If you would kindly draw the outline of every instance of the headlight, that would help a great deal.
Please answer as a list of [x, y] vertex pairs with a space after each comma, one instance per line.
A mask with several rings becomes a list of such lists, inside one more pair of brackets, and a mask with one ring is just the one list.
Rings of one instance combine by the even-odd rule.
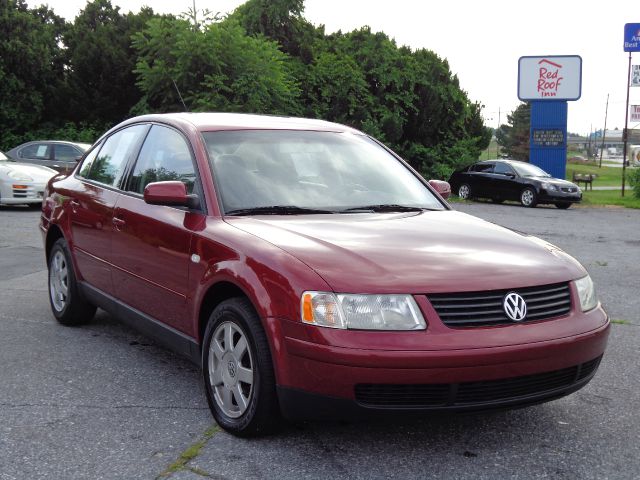
[[374, 330], [426, 330], [426, 323], [412, 295], [342, 294], [310, 291], [303, 293], [301, 300], [301, 318], [304, 323], [334, 328], [347, 329]]
[[558, 187], [550, 183], [546, 182], [545, 182], [541, 184], [541, 186], [542, 188], [548, 191], [554, 191], [558, 189]]
[[592, 309], [596, 307], [598, 302], [596, 294], [594, 285], [589, 275], [575, 281], [580, 301], [580, 304], [582, 311], [587, 311]]
[[28, 175], [25, 174], [18, 171], [12, 170], [10, 170], [7, 175], [11, 178], [15, 180], [23, 181], [27, 181], [29, 182], [33, 181], [33, 178]]

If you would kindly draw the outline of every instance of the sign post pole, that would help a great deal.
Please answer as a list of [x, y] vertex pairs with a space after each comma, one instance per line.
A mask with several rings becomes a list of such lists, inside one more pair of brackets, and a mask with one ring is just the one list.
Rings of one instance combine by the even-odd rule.
[[623, 133], [623, 156], [622, 177], [622, 181], [621, 196], [624, 197], [625, 191], [625, 179], [627, 158], [628, 138], [628, 128], [629, 106], [629, 94], [630, 88], [631, 70], [631, 66], [632, 54], [630, 50], [628, 61], [627, 88], [626, 96], [625, 117], [625, 125]]
[[623, 150], [622, 187], [621, 193], [623, 198], [625, 191], [625, 179], [627, 158], [628, 138], [629, 97], [629, 93], [631, 81], [631, 66], [632, 52], [636, 52], [640, 51], [640, 23], [627, 23], [624, 27], [624, 42], [623, 49], [625, 52], [629, 52], [629, 60], [627, 77], [626, 82], [627, 93], [626, 97], [625, 116], [625, 127], [623, 133], [623, 139], [624, 143]]

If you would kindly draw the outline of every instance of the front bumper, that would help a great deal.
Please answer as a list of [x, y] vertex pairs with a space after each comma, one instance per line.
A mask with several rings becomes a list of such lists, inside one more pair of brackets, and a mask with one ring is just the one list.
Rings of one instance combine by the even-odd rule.
[[[290, 418], [316, 418], [359, 415], [373, 412], [482, 410], [526, 405], [546, 401], [566, 395], [586, 385], [595, 373], [606, 346], [609, 330], [609, 321], [602, 307], [586, 313], [572, 311], [569, 315], [557, 319], [528, 324], [481, 328], [451, 329], [429, 315], [429, 329], [421, 332], [363, 332], [322, 329], [286, 320], [274, 320], [269, 323], [281, 346], [275, 358], [281, 406], [284, 415]], [[458, 390], [484, 391], [499, 389], [497, 395], [457, 397]], [[401, 348], [411, 339], [412, 349]]]
[[16, 181], [11, 184], [6, 184], [2, 190], [2, 194], [0, 197], [0, 203], [8, 205], [41, 204], [43, 200], [45, 185]]
[[582, 201], [582, 193], [579, 189], [578, 192], [549, 191], [541, 189], [538, 196], [538, 202], [541, 203], [576, 203]]

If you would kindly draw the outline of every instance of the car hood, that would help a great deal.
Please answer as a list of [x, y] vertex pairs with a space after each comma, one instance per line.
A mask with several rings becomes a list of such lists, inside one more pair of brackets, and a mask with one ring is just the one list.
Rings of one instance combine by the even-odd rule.
[[58, 172], [50, 168], [43, 166], [24, 163], [16, 162], [0, 162], [0, 173], [9, 173], [9, 171], [16, 171], [27, 175], [34, 179], [32, 180], [37, 183], [46, 183], [49, 179], [58, 174]]
[[533, 178], [541, 182], [548, 183], [555, 185], [559, 187], [577, 187], [577, 185], [569, 181], [556, 178], [552, 177], [530, 177], [528, 178]]
[[539, 239], [518, 233], [463, 213], [452, 211], [426, 211], [421, 213], [379, 214], [351, 214], [282, 216], [227, 217], [226, 221], [237, 228], [271, 243], [293, 255], [321, 275], [334, 291], [357, 293], [428, 293], [458, 291], [473, 291], [521, 287], [561, 282], [585, 276], [586, 272], [579, 263], [556, 247]]

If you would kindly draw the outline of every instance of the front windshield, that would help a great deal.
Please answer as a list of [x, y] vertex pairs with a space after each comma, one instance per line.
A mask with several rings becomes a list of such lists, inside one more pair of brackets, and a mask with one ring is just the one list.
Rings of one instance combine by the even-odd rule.
[[550, 177], [550, 175], [539, 167], [530, 164], [522, 163], [517, 164], [513, 163], [512, 166], [520, 176], [525, 177]]
[[443, 205], [418, 178], [382, 147], [364, 135], [330, 132], [277, 130], [211, 131], [203, 133], [225, 212], [286, 207], [293, 213], [305, 213], [302, 209], [334, 212], [357, 211], [368, 206], [444, 210]]

